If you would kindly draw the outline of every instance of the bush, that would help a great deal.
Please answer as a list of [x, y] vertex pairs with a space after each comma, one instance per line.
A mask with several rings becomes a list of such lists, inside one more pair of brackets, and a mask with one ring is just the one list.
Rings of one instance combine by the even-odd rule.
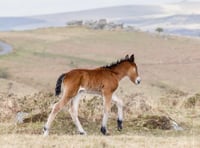
[[158, 28], [157, 27], [155, 31], [159, 33], [163, 32], [165, 30], [163, 28], [159, 27]]

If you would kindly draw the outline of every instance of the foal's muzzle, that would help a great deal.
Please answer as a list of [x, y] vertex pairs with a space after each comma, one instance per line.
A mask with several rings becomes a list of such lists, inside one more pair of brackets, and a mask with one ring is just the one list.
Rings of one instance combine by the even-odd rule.
[[138, 77], [135, 79], [135, 84], [137, 85], [141, 83], [141, 79], [142, 78]]

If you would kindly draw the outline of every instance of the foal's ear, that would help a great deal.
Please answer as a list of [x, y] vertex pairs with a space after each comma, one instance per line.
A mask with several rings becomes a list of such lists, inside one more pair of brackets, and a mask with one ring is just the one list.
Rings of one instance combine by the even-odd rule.
[[125, 57], [125, 59], [129, 59], [129, 55], [127, 54]]
[[133, 53], [130, 57], [130, 61], [133, 62], [134, 62], [135, 58], [134, 59], [134, 55]]

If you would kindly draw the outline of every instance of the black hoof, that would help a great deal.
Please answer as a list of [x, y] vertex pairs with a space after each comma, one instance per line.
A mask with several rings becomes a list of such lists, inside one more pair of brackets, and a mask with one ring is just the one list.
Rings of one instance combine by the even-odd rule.
[[102, 126], [101, 129], [102, 134], [106, 135], [106, 128]]
[[44, 132], [48, 130], [44, 125], [43, 129], [43, 133]]
[[119, 120], [118, 118], [117, 123], [118, 127], [118, 131], [121, 131], [122, 129], [122, 120]]
[[78, 134], [82, 135], [86, 135], [86, 133], [85, 132], [81, 132]]

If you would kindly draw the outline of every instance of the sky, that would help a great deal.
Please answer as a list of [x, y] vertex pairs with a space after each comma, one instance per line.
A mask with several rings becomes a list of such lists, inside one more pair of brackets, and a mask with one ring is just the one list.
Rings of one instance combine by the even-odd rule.
[[[138, 4], [165, 4], [179, 2], [183, 0], [0, 0], [0, 17], [13, 16], [27, 16], [43, 14], [49, 14], [53, 13], [66, 12], [82, 10], [104, 7], [122, 5], [126, 5], [133, 4], [131, 5]], [[200, 0], [194, 0], [196, 1], [200, 1]], [[188, 0], [186, 1], [190, 1], [192, 0]]]

